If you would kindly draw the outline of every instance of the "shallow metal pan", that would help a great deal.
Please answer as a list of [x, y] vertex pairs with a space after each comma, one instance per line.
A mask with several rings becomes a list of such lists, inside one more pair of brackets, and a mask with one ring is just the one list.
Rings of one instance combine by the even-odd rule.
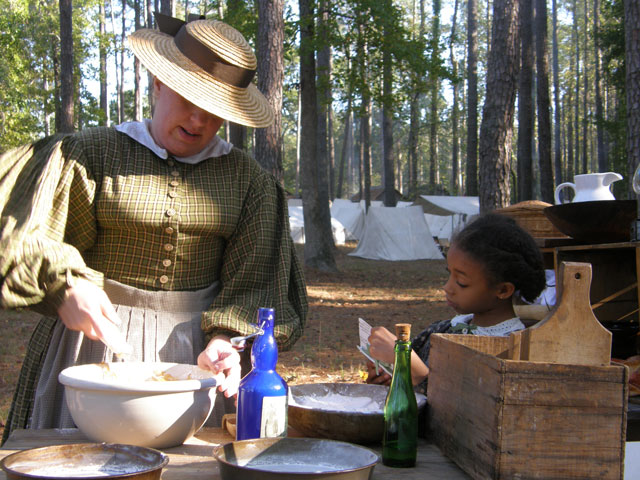
[[322, 439], [296, 438], [286, 437], [236, 441], [214, 448], [214, 457], [219, 461], [221, 480], [290, 480], [309, 479], [318, 480], [322, 479], [333, 480], [367, 480], [372, 478], [373, 469], [378, 461], [378, 455], [369, 449], [348, 443]]

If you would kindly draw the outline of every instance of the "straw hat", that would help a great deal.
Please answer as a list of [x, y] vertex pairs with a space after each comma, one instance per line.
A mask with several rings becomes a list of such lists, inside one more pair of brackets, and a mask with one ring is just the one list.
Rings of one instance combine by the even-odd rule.
[[160, 30], [140, 29], [128, 37], [129, 47], [145, 67], [163, 83], [187, 100], [206, 111], [226, 120], [253, 127], [266, 127], [274, 122], [273, 110], [263, 95], [251, 81], [257, 68], [256, 58], [250, 46], [239, 32], [221, 21], [201, 19], [187, 22], [160, 14], [155, 15]]

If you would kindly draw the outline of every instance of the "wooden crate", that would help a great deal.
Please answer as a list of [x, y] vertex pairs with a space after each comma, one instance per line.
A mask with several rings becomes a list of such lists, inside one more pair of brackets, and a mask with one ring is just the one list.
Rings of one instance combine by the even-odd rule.
[[552, 204], [536, 200], [528, 200], [495, 210], [495, 213], [502, 214], [513, 218], [518, 225], [531, 234], [535, 238], [569, 238], [558, 230], [546, 216], [543, 210]]
[[626, 426], [628, 371], [621, 365], [597, 366], [568, 365], [502, 359], [499, 355], [508, 349], [508, 338], [461, 335], [433, 334], [429, 361], [428, 404], [429, 436], [449, 458], [475, 479], [623, 479]]

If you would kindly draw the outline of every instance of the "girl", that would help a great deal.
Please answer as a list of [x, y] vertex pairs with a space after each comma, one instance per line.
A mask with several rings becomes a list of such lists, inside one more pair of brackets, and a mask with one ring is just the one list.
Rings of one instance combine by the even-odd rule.
[[[471, 223], [453, 238], [447, 256], [448, 280], [444, 286], [447, 302], [458, 314], [454, 319], [437, 322], [429, 326], [414, 339], [411, 365], [413, 384], [426, 393], [431, 333], [457, 333], [496, 336], [507, 336], [511, 333], [526, 328], [513, 310], [513, 295], [519, 295], [526, 300], [532, 301], [539, 296], [545, 286], [545, 273], [542, 255], [530, 234], [517, 225], [513, 219], [500, 214], [484, 214]], [[394, 355], [395, 336], [384, 327], [374, 327], [369, 338], [371, 355], [378, 360], [393, 363]], [[369, 362], [367, 383], [387, 384], [391, 381], [387, 373], [377, 374], [373, 363]]]

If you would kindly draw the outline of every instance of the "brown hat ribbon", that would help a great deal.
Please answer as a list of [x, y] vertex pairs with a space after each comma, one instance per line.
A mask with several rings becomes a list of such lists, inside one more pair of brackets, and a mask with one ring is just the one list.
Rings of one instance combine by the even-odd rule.
[[[206, 46], [190, 34], [184, 26], [188, 22], [159, 13], [155, 12], [154, 16], [161, 32], [173, 36], [176, 45], [180, 52], [201, 68], [217, 79], [225, 83], [242, 88], [246, 88], [251, 82], [256, 72], [255, 70], [246, 69], [229, 63]], [[195, 17], [196, 20], [204, 17]]]

